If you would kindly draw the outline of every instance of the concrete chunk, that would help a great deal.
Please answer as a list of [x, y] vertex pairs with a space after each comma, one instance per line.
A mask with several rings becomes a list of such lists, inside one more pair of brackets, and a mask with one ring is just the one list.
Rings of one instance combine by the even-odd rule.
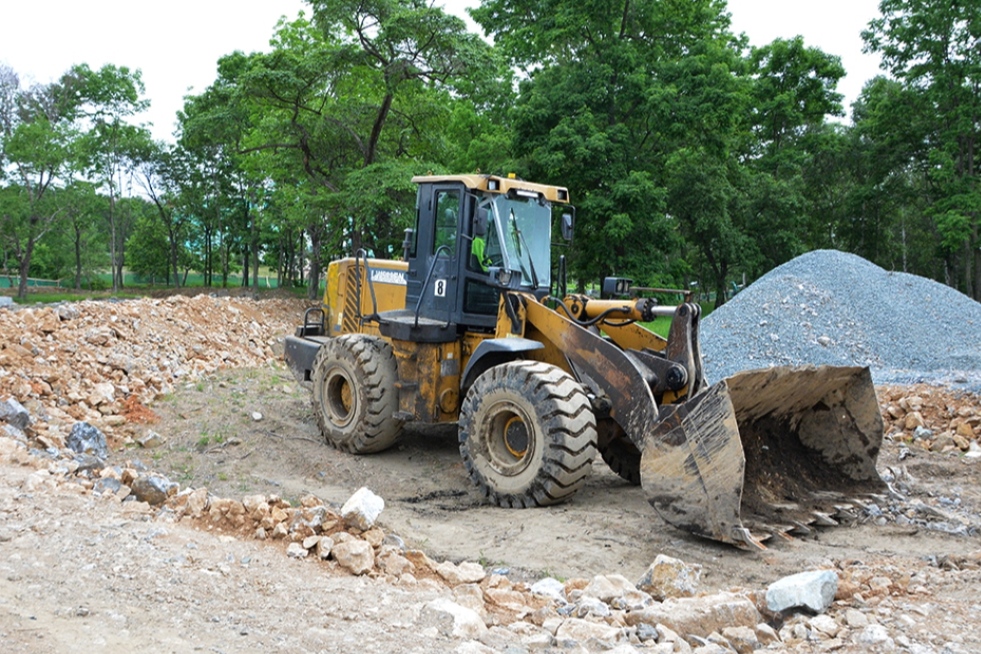
[[384, 508], [384, 500], [366, 487], [362, 487], [352, 495], [342, 507], [341, 513], [345, 523], [365, 532], [372, 527]]
[[775, 612], [779, 612], [796, 608], [803, 608], [816, 613], [823, 613], [833, 602], [838, 586], [838, 576], [833, 570], [818, 570], [800, 573], [783, 578], [775, 582], [768, 587], [766, 593], [766, 600], [768, 609]]

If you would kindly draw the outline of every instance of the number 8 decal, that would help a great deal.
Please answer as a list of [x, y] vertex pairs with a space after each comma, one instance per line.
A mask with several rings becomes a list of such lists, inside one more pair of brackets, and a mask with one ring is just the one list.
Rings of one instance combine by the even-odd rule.
[[434, 291], [434, 295], [441, 298], [446, 296], [446, 279], [436, 279], [435, 282]]

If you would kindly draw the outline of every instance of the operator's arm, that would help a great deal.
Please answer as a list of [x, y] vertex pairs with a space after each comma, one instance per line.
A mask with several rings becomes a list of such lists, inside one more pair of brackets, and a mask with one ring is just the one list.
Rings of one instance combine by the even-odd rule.
[[472, 240], [471, 252], [481, 269], [486, 272], [488, 269], [488, 263], [485, 257], [486, 242], [481, 236], [475, 236]]

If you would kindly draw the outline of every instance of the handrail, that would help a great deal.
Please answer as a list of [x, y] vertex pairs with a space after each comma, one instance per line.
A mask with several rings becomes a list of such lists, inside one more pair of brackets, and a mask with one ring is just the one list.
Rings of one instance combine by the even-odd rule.
[[361, 257], [364, 257], [365, 274], [372, 302], [373, 313], [367, 319], [371, 320], [373, 316], [376, 320], [378, 315], [377, 300], [370, 273], [370, 267], [368, 263], [368, 252], [363, 248], [359, 248], [355, 254], [355, 270], [357, 282], [358, 308], [359, 314], [358, 318], [362, 325], [365, 321], [365, 317], [360, 314], [361, 300], [361, 276], [360, 265]]

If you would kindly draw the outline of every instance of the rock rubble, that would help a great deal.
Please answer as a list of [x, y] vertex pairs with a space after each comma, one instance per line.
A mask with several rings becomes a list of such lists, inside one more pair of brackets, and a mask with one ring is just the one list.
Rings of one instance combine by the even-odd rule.
[[[396, 587], [442, 589], [443, 595], [420, 606], [416, 628], [435, 637], [462, 641], [459, 651], [691, 652], [697, 654], [767, 651], [802, 652], [862, 649], [932, 652], [930, 643], [917, 643], [917, 607], [930, 596], [931, 572], [927, 564], [914, 574], [887, 567], [871, 567], [855, 561], [829, 562], [829, 567], [776, 581], [768, 588], [743, 588], [720, 592], [700, 592], [700, 567], [660, 555], [640, 579], [632, 581], [614, 573], [587, 579], [543, 579], [530, 586], [489, 570], [474, 562], [433, 561], [424, 551], [407, 548], [398, 536], [387, 533], [376, 524], [382, 499], [362, 488], [342, 508], [328, 505], [313, 495], [304, 496], [295, 507], [277, 495], [248, 495], [239, 500], [212, 496], [206, 488], [182, 489], [133, 460], [123, 465], [110, 465], [88, 450], [98, 450], [102, 436], [90, 426], [92, 447], [56, 451], [35, 449], [12, 437], [0, 437], [0, 463], [36, 467], [23, 483], [24, 493], [74, 488], [110, 502], [141, 503], [158, 523], [187, 522], [223, 538], [255, 539], [280, 548], [300, 565], [318, 565], [335, 574], [360, 575], [382, 580]], [[949, 563], [961, 570], [981, 570], [981, 555]], [[776, 601], [778, 587], [787, 601]]]
[[177, 382], [193, 380], [222, 368], [263, 365], [276, 356], [275, 350], [285, 335], [291, 332], [306, 303], [298, 300], [261, 300], [200, 295], [192, 298], [177, 296], [161, 299], [140, 299], [115, 302], [92, 301], [0, 311], [0, 398], [14, 398], [32, 412], [39, 423], [39, 431], [51, 424], [52, 440], [57, 441], [58, 425], [71, 425], [80, 420], [112, 433], [159, 397], [171, 392]]
[[[828, 561], [815, 573], [838, 580], [830, 604], [807, 604], [807, 610], [769, 605], [765, 587], [706, 592], [701, 589], [702, 567], [660, 555], [637, 581], [612, 573], [587, 579], [542, 579], [528, 586], [471, 561], [435, 561], [378, 525], [385, 501], [365, 488], [341, 508], [306, 495], [295, 506], [275, 494], [248, 495], [240, 499], [215, 497], [205, 488], [181, 488], [134, 458], [110, 465], [105, 454], [120, 451], [120, 433], [178, 381], [192, 380], [219, 367], [262, 365], [274, 357], [278, 338], [292, 330], [292, 319], [301, 312], [290, 308], [262, 317], [262, 308], [249, 301], [201, 298], [86, 304], [0, 313], [0, 464], [33, 468], [18, 490], [23, 493], [73, 492], [139, 510], [158, 523], [186, 523], [222, 538], [245, 539], [281, 550], [302, 576], [314, 570], [384, 581], [400, 589], [427, 589], [440, 595], [420, 605], [409, 628], [439, 639], [454, 639], [460, 652], [612, 651], [697, 652], [785, 651], [790, 652], [853, 651], [967, 652], [959, 642], [922, 630], [938, 575], [963, 574], [966, 583], [979, 581], [981, 557], [933, 557], [912, 571], [858, 561]], [[922, 454], [969, 457], [978, 447], [981, 408], [975, 396], [928, 387], [890, 387], [879, 389], [889, 442], [907, 450], [907, 460]], [[903, 498], [906, 475], [901, 465], [884, 473], [899, 495], [887, 505], [864, 509], [863, 519], [975, 534], [981, 520], [958, 511], [957, 497]]]

